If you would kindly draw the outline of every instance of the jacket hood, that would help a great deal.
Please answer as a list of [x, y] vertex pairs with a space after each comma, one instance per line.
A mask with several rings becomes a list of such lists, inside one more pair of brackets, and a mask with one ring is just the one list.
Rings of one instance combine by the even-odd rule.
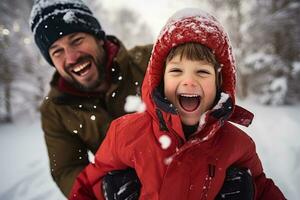
[[[176, 114], [175, 109], [171, 107], [158, 91], [157, 89], [163, 77], [165, 65], [165, 59], [172, 48], [181, 44], [189, 42], [194, 42], [199, 43], [211, 49], [221, 67], [222, 84], [221, 89], [220, 98], [214, 108], [201, 116], [198, 130], [202, 129], [207, 123], [211, 117], [216, 121], [224, 122], [224, 120], [228, 120], [232, 116], [234, 112], [246, 111], [235, 106], [235, 91], [236, 77], [235, 62], [228, 36], [221, 25], [214, 16], [197, 9], [184, 9], [177, 12], [170, 18], [162, 29], [154, 45], [146, 74], [144, 80], [142, 90], [143, 100], [147, 107], [147, 111], [151, 113], [154, 117], [158, 109], [163, 111], [164, 120], [168, 122], [168, 114]], [[242, 123], [242, 125], [249, 125], [253, 117], [253, 115], [249, 113], [246, 115], [248, 120], [243, 119], [241, 120], [246, 121], [249, 123]], [[234, 114], [234, 118], [238, 118]]]

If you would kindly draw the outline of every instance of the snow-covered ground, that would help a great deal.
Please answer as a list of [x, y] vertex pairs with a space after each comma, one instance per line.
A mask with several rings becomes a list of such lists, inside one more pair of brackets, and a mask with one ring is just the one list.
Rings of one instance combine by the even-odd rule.
[[[24, 122], [10, 125], [0, 125], [0, 154], [1, 158], [0, 173], [0, 200], [60, 200], [65, 198], [53, 182], [50, 175], [48, 165], [48, 159], [42, 132], [40, 126], [39, 119], [32, 121], [28, 120]], [[266, 174], [274, 180], [284, 193], [288, 199], [298, 199], [300, 195], [298, 188], [300, 184], [300, 170], [299, 166], [300, 162], [299, 158], [300, 154], [300, 106], [285, 106], [267, 107], [248, 102], [238, 102], [256, 114], [253, 124], [249, 128], [245, 129], [252, 137], [256, 143], [258, 153], [261, 157]]]

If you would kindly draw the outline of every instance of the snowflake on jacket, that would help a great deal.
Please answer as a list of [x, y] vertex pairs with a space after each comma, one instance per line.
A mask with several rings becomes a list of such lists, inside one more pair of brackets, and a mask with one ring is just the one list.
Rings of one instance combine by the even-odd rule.
[[[236, 82], [235, 63], [228, 37], [221, 25], [214, 17], [202, 11], [195, 9], [184, 9], [174, 14], [163, 28], [154, 46], [142, 88], [142, 98], [147, 108], [146, 112], [126, 115], [113, 121], [105, 139], [95, 157], [95, 164], [90, 164], [77, 178], [69, 198], [74, 199], [104, 199], [101, 189], [101, 178], [110, 171], [124, 169], [130, 167], [135, 169], [142, 185], [140, 199], [162, 200], [167, 199], [214, 199], [221, 188], [228, 168], [233, 165], [248, 168], [253, 176], [255, 184], [255, 199], [284, 199], [283, 195], [271, 179], [266, 178], [259, 158], [256, 152], [254, 143], [249, 136], [231, 123], [229, 121], [247, 126], [252, 122], [253, 114], [235, 104], [235, 86]], [[186, 43], [197, 43], [209, 48], [214, 55], [222, 70], [220, 70], [222, 82], [217, 94], [217, 101], [199, 117], [198, 123], [195, 131], [187, 138], [183, 130], [180, 108], [176, 108], [165, 96], [164, 92], [159, 89], [167, 71], [166, 60], [172, 49]], [[179, 100], [182, 107], [193, 108], [192, 103], [182, 103], [186, 100]], [[170, 71], [181, 74], [185, 70], [175, 68]], [[184, 95], [183, 99], [198, 95]], [[204, 101], [205, 97], [200, 97], [200, 106]]]

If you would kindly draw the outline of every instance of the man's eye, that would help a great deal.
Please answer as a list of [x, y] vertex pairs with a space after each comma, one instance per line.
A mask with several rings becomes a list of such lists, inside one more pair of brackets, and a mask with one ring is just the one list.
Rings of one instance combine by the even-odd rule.
[[78, 45], [82, 42], [83, 38], [84, 37], [81, 37], [74, 39], [72, 42], [73, 45]]
[[61, 54], [62, 50], [60, 49], [53, 51], [52, 54], [53, 57], [57, 57]]

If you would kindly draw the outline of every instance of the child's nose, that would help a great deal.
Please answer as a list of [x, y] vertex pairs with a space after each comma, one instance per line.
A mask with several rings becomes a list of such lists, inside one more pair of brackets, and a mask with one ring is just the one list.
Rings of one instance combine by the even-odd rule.
[[184, 79], [182, 83], [184, 86], [192, 87], [196, 87], [197, 83], [196, 82], [193, 78], [189, 77], [188, 77]]

